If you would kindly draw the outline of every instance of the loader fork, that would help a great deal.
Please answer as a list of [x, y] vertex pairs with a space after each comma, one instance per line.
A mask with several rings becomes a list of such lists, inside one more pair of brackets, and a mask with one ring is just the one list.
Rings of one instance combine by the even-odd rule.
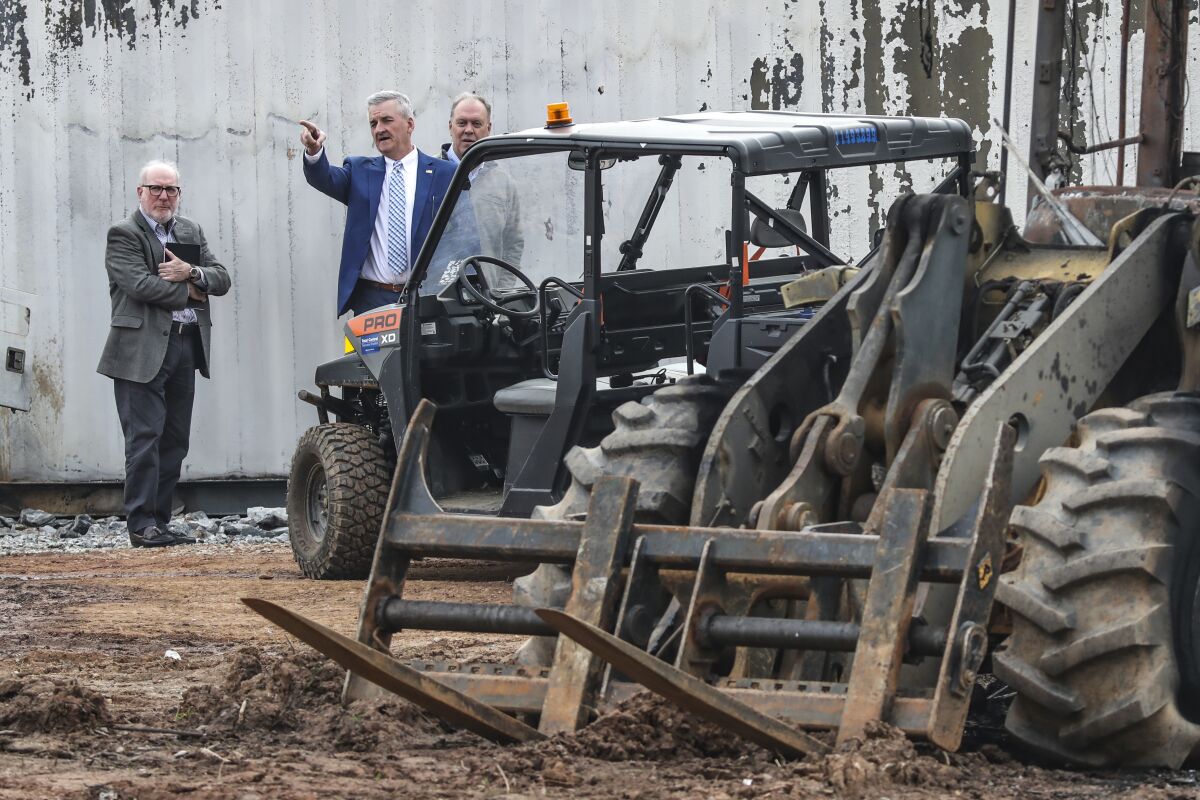
[[[851, 523], [808, 527], [797, 533], [634, 523], [637, 483], [631, 478], [605, 477], [595, 483], [587, 520], [518, 520], [441, 514], [428, 492], [422, 465], [435, 410], [423, 400], [407, 430], [362, 607], [356, 640], [342, 637], [291, 612], [248, 598], [247, 604], [349, 669], [344, 700], [364, 697], [374, 685], [395, 692], [448, 721], [499, 742], [522, 741], [576, 729], [645, 688], [778, 753], [793, 757], [824, 751], [828, 745], [803, 733], [802, 729], [833, 729], [840, 740], [861, 735], [868, 720], [881, 719], [951, 750], [958, 747], [976, 669], [984, 655], [980, 642], [996, 586], [989, 568], [1001, 558], [1014, 433], [1005, 425], [998, 430], [979, 504], [955, 538], [930, 538], [928, 489], [898, 487], [890, 493], [877, 532]], [[428, 557], [573, 564], [572, 592], [564, 610], [536, 610], [508, 605], [408, 601], [402, 594], [410, 560]], [[751, 582], [781, 576], [868, 581], [863, 623], [750, 616], [723, 605], [721, 587], [733, 577]], [[388, 652], [391, 639], [408, 628], [559, 636], [554, 661], [547, 669], [509, 665], [396, 661]], [[847, 680], [827, 682], [714, 674], [712, 653], [721, 649], [752, 647], [859, 654]], [[668, 598], [661, 574], [681, 571], [695, 573], [673, 664], [647, 652], [653, 626]], [[932, 582], [958, 586], [953, 626], [939, 632], [911, 624], [912, 599], [917, 585]], [[914, 691], [897, 689], [896, 676], [902, 659], [922, 654], [941, 658], [937, 685]], [[912, 427], [898, 457], [928, 448], [926, 424]], [[512, 717], [538, 718], [537, 730]]]
[[[856, 350], [836, 398], [809, 415], [791, 439], [792, 472], [755, 510], [757, 529], [643, 524], [633, 520], [638, 486], [631, 478], [602, 477], [593, 486], [586, 520], [523, 520], [443, 515], [424, 484], [424, 460], [435, 408], [424, 400], [408, 425], [364, 598], [355, 642], [336, 640], [289, 612], [255, 604], [267, 618], [305, 632], [304, 640], [349, 668], [343, 699], [358, 699], [383, 685], [450, 721], [500, 742], [574, 731], [644, 688], [780, 753], [795, 757], [827, 748], [798, 729], [836, 730], [838, 742], [862, 736], [869, 722], [880, 719], [953, 750], [960, 742], [972, 686], [986, 649], [986, 627], [997, 582], [992, 576], [1003, 555], [1015, 432], [1006, 423], [996, 426], [977, 504], [946, 532], [932, 526], [935, 476], [958, 418], [950, 403], [959, 315], [943, 313], [946, 297], [960, 297], [970, 218], [965, 199], [921, 195], [897, 201], [890, 212], [882, 259], [841, 303]], [[572, 589], [563, 609], [406, 600], [403, 593], [410, 561], [426, 557], [555, 563], [572, 566]], [[388, 656], [392, 637], [409, 628], [558, 636], [553, 663], [546, 669], [503, 664], [453, 664], [419, 661], [404, 666]], [[949, 625], [932, 627], [913, 615], [919, 591], [941, 584], [954, 598]], [[936, 682], [900, 687], [901, 664], [925, 657], [939, 658]], [[505, 725], [496, 714], [537, 719], [537, 729]], [[783, 599], [785, 607], [763, 615], [757, 600]], [[872, 481], [873, 462], [887, 467], [884, 479]]]

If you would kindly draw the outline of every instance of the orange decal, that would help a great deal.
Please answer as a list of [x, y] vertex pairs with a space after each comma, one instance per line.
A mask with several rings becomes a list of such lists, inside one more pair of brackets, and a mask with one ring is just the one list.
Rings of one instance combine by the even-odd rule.
[[350, 330], [356, 337], [399, 329], [401, 314], [401, 309], [391, 309], [389, 310], [372, 312], [350, 319], [348, 323]]

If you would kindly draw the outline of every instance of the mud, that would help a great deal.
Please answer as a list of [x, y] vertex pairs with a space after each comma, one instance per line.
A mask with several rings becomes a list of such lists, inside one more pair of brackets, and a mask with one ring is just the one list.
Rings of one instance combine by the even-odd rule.
[[863, 741], [854, 741], [811, 764], [797, 765], [798, 777], [814, 778], [846, 797], [871, 797], [882, 788], [915, 787], [950, 789], [964, 782], [969, 773], [964, 767], [945, 763], [930, 755], [920, 755], [915, 745], [898, 730], [881, 722], [869, 725]]
[[[269, 799], [406, 797], [751, 798], [1077, 798], [1090, 797], [1159, 798], [1200, 797], [1194, 771], [1076, 772], [1030, 766], [1007, 747], [986, 716], [974, 725], [963, 752], [952, 754], [910, 740], [884, 725], [823, 757], [789, 762], [648, 695], [639, 695], [576, 734], [505, 748], [453, 729], [399, 698], [339, 703], [342, 670], [245, 609], [237, 598], [254, 595], [279, 602], [347, 634], [353, 631], [362, 586], [355, 582], [314, 583], [300, 577], [285, 546], [268, 543], [248, 549], [180, 548], [156, 552], [47, 553], [0, 558], [0, 736], [0, 799], [53, 798], [112, 800], [172, 798]], [[512, 654], [520, 640], [476, 635], [406, 632], [395, 642], [398, 656], [498, 661]], [[509, 574], [480, 570], [472, 583], [448, 583], [439, 564], [424, 564], [407, 587], [414, 598], [498, 602], [510, 596]]]
[[553, 748], [564, 753], [610, 761], [659, 761], [683, 758], [747, 759], [766, 755], [755, 745], [730, 735], [719, 727], [685, 712], [653, 695], [643, 694], [630, 699], [615, 711], [602, 717], [573, 736], [565, 736], [553, 742], [535, 745], [534, 748]]
[[73, 680], [66, 681], [33, 679], [26, 681], [11, 679], [0, 681], [0, 727], [22, 732], [68, 733], [91, 730], [111, 723], [111, 716], [103, 696]]
[[255, 647], [242, 647], [232, 654], [221, 684], [192, 687], [184, 691], [175, 719], [187, 719], [200, 730], [210, 734], [253, 736], [293, 734], [302, 741], [326, 743], [333, 752], [394, 752], [407, 746], [428, 744], [453, 730], [413, 705], [397, 698], [357, 701], [344, 709], [339, 702], [345, 672], [326, 658], [307, 649], [292, 655], [269, 655]]

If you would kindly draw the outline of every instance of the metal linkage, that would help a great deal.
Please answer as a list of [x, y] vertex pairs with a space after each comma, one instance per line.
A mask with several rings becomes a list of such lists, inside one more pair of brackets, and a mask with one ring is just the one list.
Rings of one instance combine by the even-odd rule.
[[1034, 330], [1050, 314], [1051, 298], [1035, 281], [1022, 281], [1012, 292], [1004, 307], [963, 360], [954, 384], [954, 400], [965, 406], [974, 400], [1020, 352], [1019, 340], [1025, 337], [1031, 338]]
[[914, 409], [924, 400], [947, 398], [952, 384], [959, 315], [943, 313], [946, 298], [960, 294], [971, 219], [966, 201], [958, 196], [926, 195], [901, 198], [891, 207], [879, 262], [849, 299], [847, 311], [855, 322], [858, 344], [844, 382], [835, 400], [811, 412], [791, 437], [791, 472], [758, 506], [752, 521], [761, 530], [797, 530], [807, 523], [851, 518], [852, 502], [864, 494], [867, 445], [882, 451], [889, 469], [909, 429], [917, 419]]

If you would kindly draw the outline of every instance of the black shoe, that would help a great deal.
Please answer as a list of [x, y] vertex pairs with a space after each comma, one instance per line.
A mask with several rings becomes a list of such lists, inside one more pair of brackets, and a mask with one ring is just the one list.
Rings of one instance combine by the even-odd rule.
[[174, 536], [161, 530], [155, 526], [148, 526], [138, 531], [129, 531], [130, 544], [134, 547], [164, 547], [173, 545], [178, 543]]

